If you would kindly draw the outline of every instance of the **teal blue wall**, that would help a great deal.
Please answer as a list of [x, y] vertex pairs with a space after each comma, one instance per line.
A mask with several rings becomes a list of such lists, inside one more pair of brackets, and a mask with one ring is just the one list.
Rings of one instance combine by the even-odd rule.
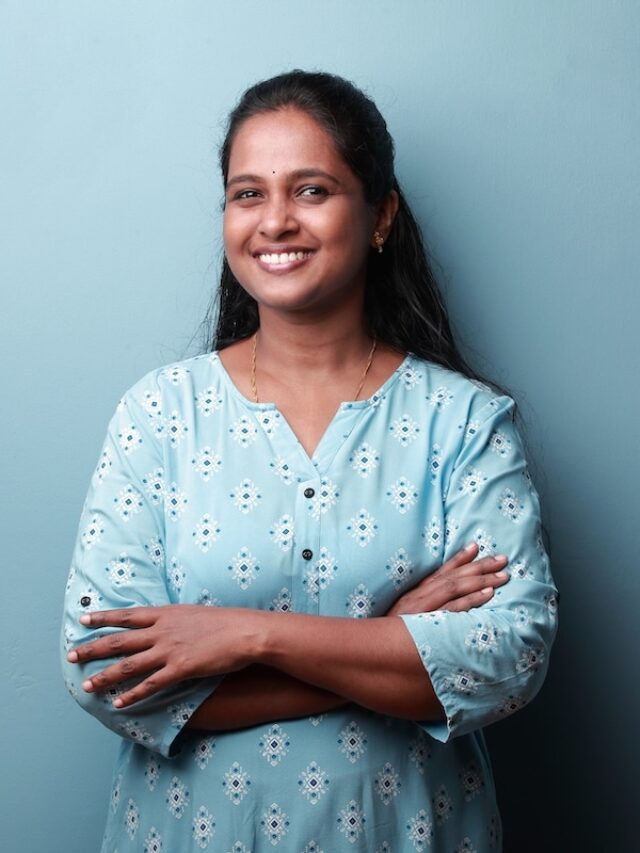
[[458, 330], [484, 370], [512, 389], [521, 405], [545, 503], [557, 580], [562, 594], [561, 629], [547, 686], [531, 708], [489, 731], [510, 851], [636, 850], [638, 751], [638, 482], [639, 157], [640, 5], [632, 0], [489, 0], [482, 2], [399, 0], [238, 0], [219, 4], [213, 0], [5, 0], [0, 3], [0, 323], [3, 581], [1, 674], [2, 848], [11, 852], [90, 853], [98, 848], [116, 739], [75, 707], [62, 686], [56, 651], [62, 592], [82, 501], [108, 418], [121, 392], [148, 369], [194, 351], [193, 337], [214, 285], [220, 253], [220, 198], [215, 151], [224, 115], [246, 84], [293, 66], [329, 69], [353, 79], [372, 94], [388, 119], [397, 144], [399, 174], [443, 270], [448, 298]]

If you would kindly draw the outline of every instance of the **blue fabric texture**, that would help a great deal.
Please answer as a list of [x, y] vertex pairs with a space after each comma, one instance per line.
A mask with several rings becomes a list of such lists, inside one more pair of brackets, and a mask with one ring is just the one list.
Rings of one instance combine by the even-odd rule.
[[541, 537], [539, 506], [513, 419], [513, 401], [457, 374], [409, 356], [372, 398], [342, 404], [310, 459], [275, 406], [251, 402], [240, 394], [214, 352], [150, 372], [125, 395], [116, 409], [85, 505], [67, 587], [62, 654], [95, 635], [77, 621], [88, 610], [176, 603], [245, 607], [354, 618], [383, 615], [401, 593], [429, 574], [464, 545], [477, 541], [481, 555], [507, 553], [510, 579], [485, 606], [461, 613], [439, 611], [402, 617], [446, 713], [446, 722], [432, 724], [393, 719], [353, 705], [316, 717], [274, 722], [234, 732], [208, 734], [183, 728], [193, 712], [222, 679], [185, 682], [122, 712], [113, 708], [114, 690], [105, 695], [84, 694], [80, 682], [107, 664], [103, 661], [77, 667], [63, 662], [68, 689], [78, 702], [121, 737], [102, 853], [198, 851], [253, 853], [277, 849], [302, 853], [436, 851], [494, 853], [502, 849], [500, 820], [481, 728], [512, 713], [532, 699], [544, 679], [556, 627], [557, 596]]

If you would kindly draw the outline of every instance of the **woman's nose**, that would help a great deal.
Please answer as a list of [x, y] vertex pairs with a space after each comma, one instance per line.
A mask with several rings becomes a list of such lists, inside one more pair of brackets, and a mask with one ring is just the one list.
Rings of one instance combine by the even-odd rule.
[[267, 237], [274, 238], [280, 237], [284, 234], [297, 230], [298, 224], [288, 199], [284, 198], [271, 198], [261, 208], [262, 216], [259, 228], [260, 233]]

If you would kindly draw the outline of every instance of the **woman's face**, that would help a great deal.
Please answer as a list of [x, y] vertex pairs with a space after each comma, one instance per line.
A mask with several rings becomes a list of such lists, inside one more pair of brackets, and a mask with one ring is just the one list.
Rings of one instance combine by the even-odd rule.
[[257, 301], [261, 308], [284, 312], [318, 312], [360, 302], [365, 286], [366, 261], [376, 222], [376, 214], [365, 201], [361, 184], [337, 151], [331, 136], [308, 114], [293, 107], [254, 116], [241, 125], [232, 144], [225, 200], [224, 238], [227, 261], [237, 280]]

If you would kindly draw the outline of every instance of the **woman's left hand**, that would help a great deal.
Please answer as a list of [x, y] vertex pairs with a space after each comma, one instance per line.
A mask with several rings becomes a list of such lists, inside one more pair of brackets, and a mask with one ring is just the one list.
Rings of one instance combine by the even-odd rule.
[[133, 678], [143, 679], [140, 683], [115, 698], [113, 705], [119, 708], [126, 707], [176, 683], [192, 678], [207, 677], [239, 670], [252, 662], [251, 647], [257, 635], [257, 621], [259, 611], [237, 608], [214, 608], [196, 605], [165, 605], [154, 607], [138, 607], [94, 612], [80, 617], [81, 624], [93, 628], [116, 627], [125, 629], [82, 645], [69, 652], [67, 659], [72, 663], [85, 663], [92, 660], [122, 656], [120, 660], [87, 679], [82, 686], [86, 692], [102, 691]]
[[397, 599], [386, 615], [395, 616], [440, 610], [446, 610], [454, 612], [466, 611], [487, 603], [493, 597], [495, 588], [509, 581], [509, 575], [504, 569], [509, 559], [504, 555], [493, 556], [477, 559], [479, 549], [477, 543], [472, 543], [452, 557], [439, 568]]

